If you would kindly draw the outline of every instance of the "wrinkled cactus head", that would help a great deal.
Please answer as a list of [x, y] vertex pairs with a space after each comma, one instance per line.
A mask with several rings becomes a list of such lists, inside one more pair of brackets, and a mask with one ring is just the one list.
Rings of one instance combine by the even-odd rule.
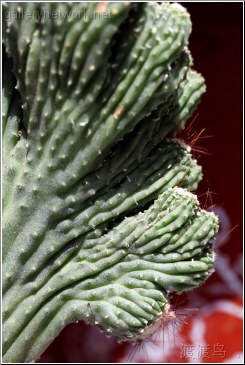
[[3, 10], [3, 38], [6, 51], [3, 62], [3, 316], [3, 353], [5, 362], [30, 362], [38, 357], [67, 323], [80, 320], [99, 325], [105, 332], [123, 340], [135, 340], [149, 336], [156, 330], [160, 318], [169, 306], [169, 293], [185, 291], [200, 286], [212, 271], [214, 258], [210, 242], [218, 229], [217, 218], [199, 207], [196, 196], [192, 194], [201, 178], [201, 168], [192, 157], [190, 148], [173, 136], [185, 127], [185, 122], [195, 109], [205, 89], [203, 77], [191, 69], [192, 59], [187, 47], [191, 26], [189, 14], [179, 4], [133, 3], [5, 3]]

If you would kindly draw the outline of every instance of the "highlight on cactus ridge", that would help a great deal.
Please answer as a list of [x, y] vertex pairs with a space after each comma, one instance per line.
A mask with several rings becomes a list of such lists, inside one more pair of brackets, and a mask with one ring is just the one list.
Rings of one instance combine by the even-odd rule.
[[180, 4], [119, 2], [99, 3], [92, 2], [78, 3], [26, 3], [6, 2], [3, 6], [3, 136], [3, 362], [34, 362], [51, 342], [68, 323], [80, 320], [97, 325], [106, 333], [122, 340], [134, 341], [150, 336], [158, 327], [165, 312], [169, 310], [169, 293], [190, 290], [202, 284], [213, 270], [214, 255], [212, 241], [218, 229], [218, 221], [215, 215], [200, 208], [197, 198], [191, 191], [195, 190], [202, 176], [201, 168], [192, 156], [191, 148], [174, 136], [184, 128], [186, 120], [191, 116], [205, 90], [203, 77], [192, 69], [192, 57], [187, 47], [191, 28], [190, 16]]

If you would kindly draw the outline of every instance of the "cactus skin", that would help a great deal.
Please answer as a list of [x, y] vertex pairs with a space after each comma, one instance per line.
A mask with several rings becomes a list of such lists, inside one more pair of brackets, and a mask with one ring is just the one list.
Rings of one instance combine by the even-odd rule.
[[[201, 169], [191, 155], [190, 148], [174, 138], [174, 133], [184, 128], [185, 122], [196, 107], [205, 89], [203, 77], [191, 69], [192, 60], [187, 47], [191, 24], [188, 13], [177, 4], [133, 3], [108, 3], [106, 11], [111, 11], [112, 16], [105, 19], [61, 19], [43, 19], [39, 22], [29, 19], [4, 19], [3, 37], [7, 53], [11, 58], [4, 57], [3, 83], [3, 353], [5, 362], [29, 362], [36, 359], [66, 324], [78, 320], [98, 324], [105, 332], [123, 340], [134, 341], [156, 325], [168, 302], [169, 292], [189, 290], [203, 283], [213, 270], [214, 254], [210, 243], [218, 229], [218, 221], [214, 214], [200, 210], [196, 196], [189, 192], [195, 189], [202, 176]], [[26, 11], [80, 11], [86, 7], [88, 12], [99, 11], [100, 3], [5, 3], [2, 14], [22, 8]]]

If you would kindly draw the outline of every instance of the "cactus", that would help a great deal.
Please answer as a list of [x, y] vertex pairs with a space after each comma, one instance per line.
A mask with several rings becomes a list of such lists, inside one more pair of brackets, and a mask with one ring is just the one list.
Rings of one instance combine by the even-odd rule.
[[[201, 168], [192, 157], [191, 148], [175, 138], [176, 132], [182, 130], [195, 109], [205, 89], [203, 77], [192, 69], [192, 58], [187, 47], [191, 26], [189, 14], [179, 4], [131, 3], [9, 3], [3, 6], [3, 37], [5, 50], [3, 63], [3, 353], [5, 362], [34, 362], [67, 323], [79, 320], [98, 325], [103, 331], [122, 340], [135, 341], [152, 333], [168, 305], [170, 292], [190, 290], [203, 283], [213, 270], [214, 255], [211, 242], [218, 229], [218, 221], [216, 216], [201, 209], [193, 192], [202, 176]], [[74, 15], [85, 10], [94, 17], [80, 19]], [[38, 22], [34, 15], [26, 18], [27, 14], [39, 14]], [[43, 16], [57, 13], [61, 15], [56, 17]], [[64, 19], [65, 14], [74, 14]], [[108, 16], [99, 17], [103, 13]]]

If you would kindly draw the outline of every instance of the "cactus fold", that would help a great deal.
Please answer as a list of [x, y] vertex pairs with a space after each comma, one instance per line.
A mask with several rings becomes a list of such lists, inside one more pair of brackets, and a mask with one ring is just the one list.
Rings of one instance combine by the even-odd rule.
[[[218, 229], [218, 221], [216, 216], [201, 209], [193, 192], [202, 176], [201, 168], [192, 157], [190, 148], [174, 137], [175, 133], [182, 130], [195, 109], [205, 89], [203, 77], [192, 69], [192, 58], [187, 47], [191, 26], [189, 14], [179, 4], [133, 3], [5, 3], [3, 10], [3, 40], [6, 51], [3, 61], [3, 334], [3, 353], [5, 362], [34, 362], [67, 323], [80, 320], [99, 325], [105, 332], [123, 340], [135, 340], [154, 327], [167, 305], [170, 291], [187, 291], [203, 283], [213, 269], [214, 254], [210, 243]], [[33, 17], [11, 17], [12, 13], [47, 14], [72, 14], [86, 11], [92, 14], [100, 13], [102, 8], [108, 13], [107, 17], [78, 18], [40, 17], [39, 22]]]

